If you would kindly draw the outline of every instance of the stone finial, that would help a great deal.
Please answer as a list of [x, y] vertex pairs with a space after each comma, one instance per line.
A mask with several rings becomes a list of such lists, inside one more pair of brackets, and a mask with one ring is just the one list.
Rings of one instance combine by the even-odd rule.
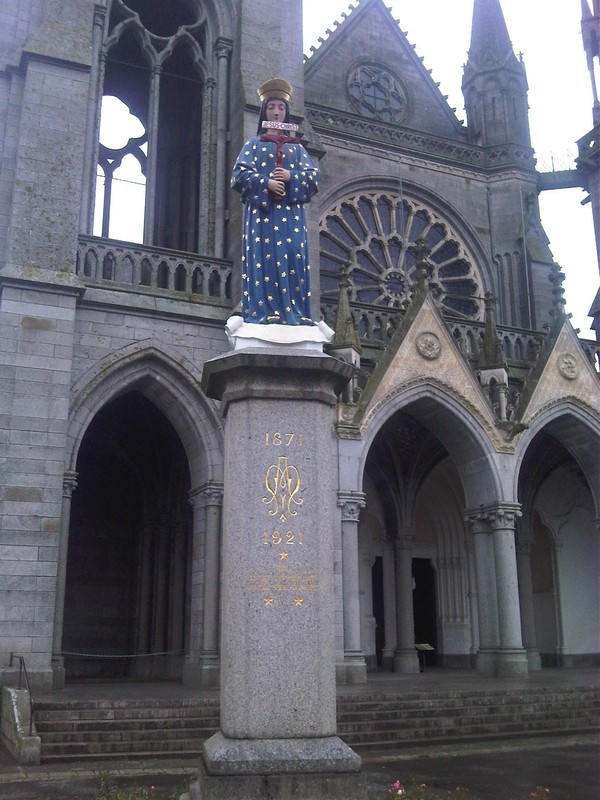
[[429, 266], [428, 257], [430, 253], [430, 249], [426, 241], [423, 237], [418, 237], [411, 248], [416, 258], [416, 276], [417, 288], [421, 293], [426, 291], [427, 280], [429, 273]]
[[479, 352], [479, 369], [507, 369], [507, 367], [504, 356], [496, 325], [494, 308], [496, 301], [495, 297], [491, 292], [487, 292], [484, 297], [485, 309], [485, 325], [483, 345]]
[[552, 284], [553, 301], [551, 315], [556, 320], [560, 320], [561, 324], [566, 315], [565, 308], [564, 289], [562, 285], [565, 277], [559, 265], [553, 261], [550, 272], [549, 279]]
[[359, 354], [361, 351], [361, 346], [357, 328], [351, 313], [349, 298], [349, 289], [348, 264], [344, 263], [340, 269], [340, 289], [334, 339], [331, 344], [335, 347], [352, 348]]

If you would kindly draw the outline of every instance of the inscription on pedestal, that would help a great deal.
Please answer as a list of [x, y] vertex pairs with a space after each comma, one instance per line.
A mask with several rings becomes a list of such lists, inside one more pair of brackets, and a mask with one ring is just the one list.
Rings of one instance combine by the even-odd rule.
[[[288, 524], [299, 523], [299, 514], [304, 503], [302, 479], [300, 470], [293, 461], [293, 451], [304, 446], [304, 436], [295, 432], [266, 431], [264, 435], [265, 447], [277, 452], [275, 460], [268, 464], [264, 477], [264, 493], [261, 499], [267, 517], [274, 518], [286, 527], [267, 527], [258, 535], [265, 546], [264, 555], [265, 572], [251, 572], [245, 587], [249, 592], [257, 593], [261, 598], [263, 607], [270, 609], [291, 606], [299, 609], [305, 606], [306, 595], [314, 594], [318, 588], [317, 575], [298, 572], [293, 566], [294, 556], [299, 548], [305, 549], [305, 533], [298, 527], [287, 527]], [[274, 560], [276, 564], [275, 572], [268, 570]]]

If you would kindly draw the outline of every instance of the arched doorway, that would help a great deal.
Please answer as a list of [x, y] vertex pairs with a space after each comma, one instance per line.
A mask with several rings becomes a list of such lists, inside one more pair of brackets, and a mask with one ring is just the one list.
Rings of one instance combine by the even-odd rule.
[[[476, 592], [472, 583], [473, 569], [464, 519], [465, 498], [457, 467], [437, 436], [408, 412], [399, 411], [387, 420], [374, 438], [366, 461], [363, 485], [366, 496], [366, 507], [359, 522], [359, 543], [361, 570], [361, 639], [368, 667], [400, 671], [415, 671], [420, 667], [414, 644], [427, 645], [426, 657], [426, 665], [471, 666], [477, 642], [476, 622], [470, 598]], [[402, 665], [397, 657], [399, 649], [412, 649], [412, 655], [405, 652]], [[405, 573], [399, 567], [399, 560], [406, 560]], [[409, 603], [410, 609], [405, 613], [403, 603]], [[401, 640], [407, 635], [409, 644]]]
[[189, 632], [189, 573], [192, 520], [192, 509], [188, 502], [190, 475], [186, 455], [176, 431], [161, 411], [139, 391], [131, 391], [106, 404], [95, 416], [84, 435], [77, 458], [78, 487], [72, 498], [64, 613], [63, 642], [66, 678], [180, 678]]
[[518, 533], [522, 553], [519, 564], [519, 579], [521, 590], [521, 610], [524, 641], [530, 661], [533, 653], [538, 667], [567, 666], [590, 666], [598, 663], [598, 643], [600, 635], [600, 597], [597, 577], [600, 566], [597, 539], [598, 490], [600, 475], [600, 441], [596, 429], [588, 427], [582, 414], [556, 409], [549, 413], [550, 420], [535, 428], [526, 446], [518, 478], [519, 493], [523, 514]]

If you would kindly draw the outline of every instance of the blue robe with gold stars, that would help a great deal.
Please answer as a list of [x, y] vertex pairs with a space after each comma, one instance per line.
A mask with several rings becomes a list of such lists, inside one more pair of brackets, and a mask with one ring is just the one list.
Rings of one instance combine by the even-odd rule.
[[244, 203], [242, 257], [242, 317], [245, 322], [268, 324], [311, 325], [310, 294], [310, 270], [304, 207], [318, 188], [318, 169], [302, 145], [298, 143], [284, 143], [282, 167], [290, 171], [291, 177], [287, 184], [285, 197], [279, 198], [268, 191], [268, 180], [276, 166], [276, 145], [274, 141], [263, 141], [256, 135], [244, 145], [236, 161], [231, 180], [231, 187], [239, 192]]

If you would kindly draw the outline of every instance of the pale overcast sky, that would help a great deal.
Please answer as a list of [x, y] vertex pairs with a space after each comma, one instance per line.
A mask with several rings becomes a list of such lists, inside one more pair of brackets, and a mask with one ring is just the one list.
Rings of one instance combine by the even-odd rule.
[[[528, 75], [531, 135], [540, 171], [572, 167], [577, 152], [576, 141], [592, 129], [592, 91], [581, 39], [581, 6], [579, 0], [500, 0], [515, 53], [522, 52]], [[456, 107], [458, 119], [465, 119], [461, 87], [462, 71], [469, 49], [473, 0], [390, 0], [386, 3], [420, 56], [452, 106]], [[573, 315], [572, 322], [584, 338], [594, 338], [587, 313], [598, 288], [598, 270], [590, 205], [580, 206], [586, 194], [580, 189], [543, 192], [540, 198], [542, 219], [555, 258], [566, 274], [565, 289], [568, 311]], [[340, 0], [303, 0], [305, 53], [309, 53], [310, 44], [318, 46], [318, 39], [344, 12], [349, 13], [349, 4]]]

